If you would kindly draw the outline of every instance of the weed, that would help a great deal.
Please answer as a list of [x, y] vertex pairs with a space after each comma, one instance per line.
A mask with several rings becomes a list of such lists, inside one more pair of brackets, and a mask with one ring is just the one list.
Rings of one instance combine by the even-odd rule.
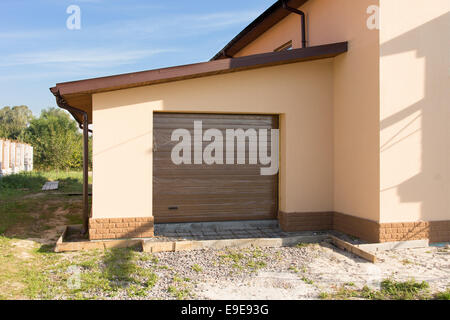
[[337, 292], [332, 295], [333, 298], [340, 299], [345, 299], [357, 297], [372, 300], [420, 300], [429, 299], [430, 297], [427, 290], [429, 287], [428, 283], [424, 282], [416, 282], [415, 280], [411, 280], [404, 282], [399, 282], [388, 279], [382, 281], [380, 290], [375, 290], [371, 289], [367, 286], [364, 286], [361, 290], [357, 290], [346, 288], [345, 286], [340, 288]]
[[293, 266], [290, 266], [289, 269], [290, 270], [294, 272], [295, 273], [299, 273], [299, 269], [298, 271], [297, 267]]
[[381, 282], [381, 291], [386, 295], [393, 299], [408, 300], [420, 298], [423, 291], [429, 288], [428, 282], [423, 281], [419, 283], [414, 280], [410, 280], [405, 282], [398, 282], [394, 281], [387, 279]]
[[439, 300], [450, 300], [450, 288], [446, 290], [447, 291], [437, 293], [435, 296], [436, 299]]
[[347, 286], [355, 286], [355, 283], [353, 282], [348, 282], [343, 285]]
[[186, 288], [178, 288], [175, 286], [172, 285], [168, 287], [168, 292], [178, 299], [178, 300], [182, 300], [189, 296], [190, 295], [190, 291]]
[[312, 280], [305, 277], [302, 277], [301, 280], [307, 284], [311, 284], [310, 285], [314, 284], [314, 282]]
[[331, 299], [329, 298], [331, 297], [329, 293], [325, 292], [321, 292], [319, 295], [319, 298], [325, 300]]
[[195, 265], [192, 265], [192, 270], [198, 273], [202, 272], [203, 271], [202, 267], [197, 264], [193, 264]]

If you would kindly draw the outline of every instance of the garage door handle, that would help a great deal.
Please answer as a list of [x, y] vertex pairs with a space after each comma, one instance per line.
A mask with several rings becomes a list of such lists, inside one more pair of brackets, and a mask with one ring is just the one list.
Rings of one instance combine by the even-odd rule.
[[171, 210], [178, 210], [178, 206], [169, 206], [168, 209]]

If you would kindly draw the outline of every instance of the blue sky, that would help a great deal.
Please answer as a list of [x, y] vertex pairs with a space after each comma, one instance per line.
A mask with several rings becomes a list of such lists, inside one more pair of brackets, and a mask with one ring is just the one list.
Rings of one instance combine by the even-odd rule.
[[[37, 116], [43, 108], [55, 106], [55, 101], [48, 89], [56, 83], [75, 80], [184, 64], [207, 61], [242, 29], [275, 1], [271, 0], [230, 0], [226, 1], [184, 0], [157, 1], [152, 0], [0, 0], [0, 107], [27, 104]], [[78, 5], [81, 10], [81, 30], [69, 30], [66, 26], [66, 21], [70, 15], [65, 12], [70, 5]]]

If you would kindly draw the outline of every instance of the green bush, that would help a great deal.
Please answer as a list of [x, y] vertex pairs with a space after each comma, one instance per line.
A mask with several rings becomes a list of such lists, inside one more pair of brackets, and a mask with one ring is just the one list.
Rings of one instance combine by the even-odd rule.
[[76, 123], [67, 113], [59, 109], [51, 108], [47, 110], [43, 110], [40, 117], [32, 120], [25, 132], [25, 140], [33, 146], [34, 150], [34, 161], [35, 167], [42, 170], [59, 169], [77, 169], [82, 167], [82, 134], [80, 133]]
[[47, 179], [41, 175], [37, 173], [25, 172], [21, 172], [23, 173], [9, 175], [4, 177], [0, 178], [0, 190], [5, 189], [26, 189], [33, 190], [40, 189]]
[[[12, 108], [6, 107], [0, 109], [0, 137], [10, 139], [26, 142], [32, 145], [34, 149], [34, 167], [39, 170], [78, 170], [82, 168], [83, 162], [83, 136], [76, 121], [72, 118], [70, 114], [64, 110], [56, 108], [50, 108], [42, 111], [40, 117], [34, 118], [31, 112], [27, 106], [17, 106]], [[92, 138], [89, 138], [89, 148], [91, 149]], [[92, 161], [90, 155], [89, 160], [90, 160], [89, 167], [91, 167]]]

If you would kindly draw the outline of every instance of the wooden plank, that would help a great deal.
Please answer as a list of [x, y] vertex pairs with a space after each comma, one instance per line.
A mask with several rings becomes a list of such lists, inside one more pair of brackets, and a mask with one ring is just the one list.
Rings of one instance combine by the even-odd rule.
[[357, 247], [353, 245], [334, 236], [330, 235], [333, 244], [339, 248], [343, 250], [345, 250], [354, 254], [370, 262], [375, 263], [377, 262], [377, 257], [371, 253]]
[[62, 252], [61, 247], [62, 245], [67, 232], [68, 227], [66, 226], [65, 225], [63, 232], [59, 238], [58, 239], [55, 246], [54, 251], [54, 252], [59, 253], [57, 252]]

